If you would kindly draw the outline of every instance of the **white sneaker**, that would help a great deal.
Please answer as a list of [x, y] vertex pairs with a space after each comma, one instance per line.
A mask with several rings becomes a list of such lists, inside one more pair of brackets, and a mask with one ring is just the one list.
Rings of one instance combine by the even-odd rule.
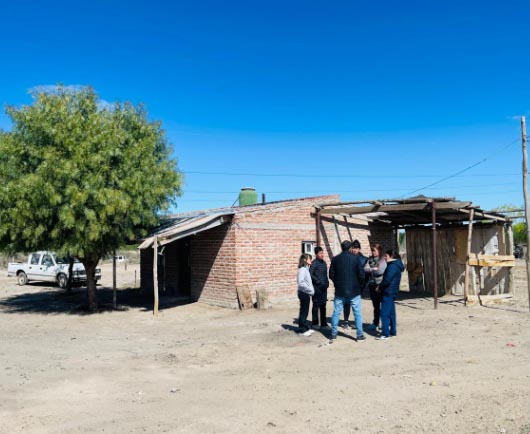
[[378, 340], [387, 341], [385, 340], [390, 340], [390, 338], [391, 337], [382, 335], [377, 337], [374, 339]]
[[300, 334], [302, 334], [302, 335], [307, 337], [312, 335], [314, 332], [314, 330], [310, 329], [306, 331]]

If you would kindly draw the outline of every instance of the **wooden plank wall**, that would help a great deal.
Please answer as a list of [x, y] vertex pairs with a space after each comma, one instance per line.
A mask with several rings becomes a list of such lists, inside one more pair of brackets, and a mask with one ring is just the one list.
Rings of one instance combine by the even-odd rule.
[[[467, 228], [446, 228], [437, 230], [437, 238], [438, 296], [446, 294], [464, 295], [464, 279], [466, 256]], [[429, 295], [433, 295], [434, 285], [432, 250], [432, 229], [428, 228], [406, 230], [407, 254], [407, 269], [409, 280], [409, 289], [413, 292], [424, 292]], [[479, 290], [481, 295], [494, 295], [511, 293], [513, 286], [512, 268], [497, 266], [471, 266], [470, 271], [470, 295], [476, 295]], [[492, 226], [474, 227], [471, 250], [473, 254], [494, 255], [511, 255], [511, 248], [503, 225]]]

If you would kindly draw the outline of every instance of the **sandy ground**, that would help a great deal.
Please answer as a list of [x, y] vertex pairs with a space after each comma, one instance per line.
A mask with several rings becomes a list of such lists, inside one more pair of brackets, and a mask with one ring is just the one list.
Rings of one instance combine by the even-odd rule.
[[[164, 308], [158, 318], [153, 318], [151, 300], [142, 298], [135, 289], [121, 289], [117, 295], [124, 310], [86, 314], [80, 307], [85, 297], [83, 289], [77, 289], [71, 297], [42, 283], [19, 287], [0, 270], [0, 433], [17, 433], [297, 433], [530, 433], [530, 321], [523, 262], [517, 266], [517, 300], [487, 307], [465, 307], [455, 298], [442, 298], [438, 310], [433, 310], [431, 298], [404, 298], [398, 302], [398, 336], [384, 343], [369, 336], [365, 342], [354, 342], [351, 331], [341, 334], [337, 342], [329, 346], [327, 337], [319, 332], [308, 338], [295, 334], [293, 323], [298, 305], [275, 307], [267, 311], [236, 311], [195, 304], [178, 305], [177, 300], [162, 298]], [[122, 288], [134, 287], [134, 264], [119, 268], [118, 285]], [[111, 286], [110, 265], [103, 265], [103, 286]], [[369, 300], [362, 301], [365, 322], [372, 320]], [[108, 290], [100, 288], [100, 299], [104, 306], [112, 300]]]

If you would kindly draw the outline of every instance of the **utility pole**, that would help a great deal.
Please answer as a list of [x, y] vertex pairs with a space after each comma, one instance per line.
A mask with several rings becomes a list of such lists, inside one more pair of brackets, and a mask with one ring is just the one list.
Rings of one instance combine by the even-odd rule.
[[522, 146], [523, 156], [523, 187], [525, 208], [525, 212], [527, 249], [527, 253], [525, 256], [527, 276], [527, 281], [529, 301], [529, 311], [530, 309], [530, 259], [528, 249], [530, 245], [530, 214], [528, 194], [528, 172], [527, 149], [526, 120], [525, 122], [525, 116], [521, 116], [521, 123]]

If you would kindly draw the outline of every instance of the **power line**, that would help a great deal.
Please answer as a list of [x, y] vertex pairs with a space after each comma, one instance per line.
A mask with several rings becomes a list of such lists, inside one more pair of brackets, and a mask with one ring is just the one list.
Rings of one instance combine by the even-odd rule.
[[437, 181], [426, 186], [412, 191], [403, 196], [409, 196], [418, 192], [429, 188], [440, 183], [458, 176], [465, 172], [470, 170], [482, 164], [492, 157], [511, 146], [520, 140], [519, 137], [508, 144], [503, 146], [495, 152], [475, 163], [451, 175], [445, 177]]
[[[327, 178], [331, 179], [336, 178], [368, 178], [373, 177], [373, 174], [348, 174], [328, 175], [306, 174], [294, 174], [280, 173], [276, 174], [268, 173], [247, 173], [225, 172], [186, 171], [181, 171], [185, 174], [219, 176], [242, 176], [265, 177], [279, 177], [302, 178], [309, 178], [313, 179], [320, 178]], [[378, 179], [386, 179], [421, 178], [436, 178], [441, 175], [409, 175], [405, 176], [402, 174], [396, 174], [394, 175], [378, 175]], [[516, 176], [520, 173], [505, 173], [503, 174], [479, 174], [471, 175], [476, 177], [511, 176]], [[448, 179], [458, 175], [453, 174], [448, 177]], [[464, 170], [458, 173], [464, 172]]]
[[[231, 200], [224, 199], [220, 198], [208, 199], [190, 199], [182, 198], [178, 200], [181, 203], [193, 202], [204, 203], [225, 203], [228, 207], [231, 201]], [[493, 192], [480, 192], [476, 193], [461, 193], [464, 195], [471, 195], [475, 196], [482, 195], [491, 195]], [[519, 190], [512, 190], [508, 191], [502, 191], [503, 194], [520, 193], [522, 192]], [[357, 200], [364, 200], [364, 197], [358, 197]], [[365, 200], [371, 200], [374, 198], [369, 197]], [[496, 193], [501, 193], [500, 191]]]
[[[389, 188], [369, 189], [359, 188], [355, 190], [333, 190], [332, 193], [349, 193], [372, 192], [390, 192], [407, 191], [411, 188], [403, 188], [395, 189]], [[432, 190], [441, 190], [463, 188], [475, 188], [493, 187], [507, 185], [513, 185], [513, 182], [505, 182], [507, 183], [483, 184], [464, 185], [441, 187], [433, 187]], [[329, 194], [331, 190], [292, 191], [265, 191], [266, 194]], [[240, 193], [237, 191], [218, 191], [196, 190], [184, 190], [184, 194], [188, 193], [191, 194], [229, 194], [231, 195]]]

